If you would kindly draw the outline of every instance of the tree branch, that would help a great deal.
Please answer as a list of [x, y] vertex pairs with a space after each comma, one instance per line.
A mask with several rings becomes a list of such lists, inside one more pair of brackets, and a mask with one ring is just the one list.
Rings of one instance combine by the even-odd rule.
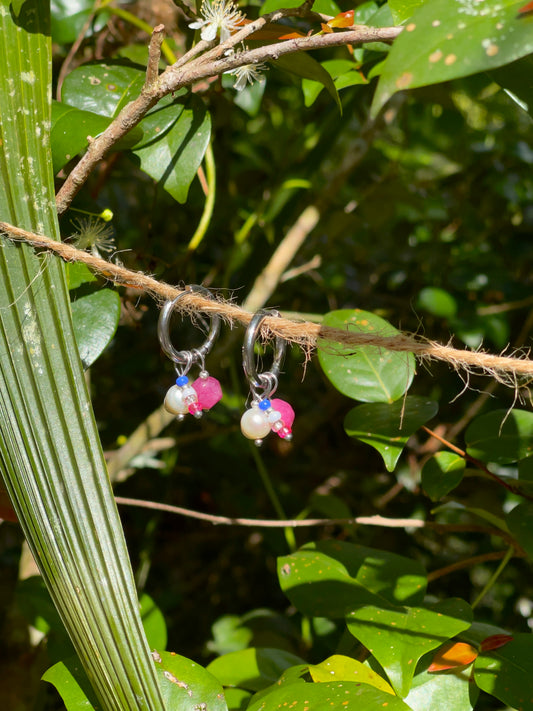
[[[151, 82], [153, 70], [149, 75], [139, 97], [127, 104], [107, 129], [90, 143], [88, 150], [71, 172], [56, 196], [57, 214], [63, 214], [96, 165], [118, 141], [141, 121], [149, 110], [162, 98], [196, 82], [248, 64], [256, 64], [265, 61], [274, 61], [283, 55], [310, 50], [369, 42], [393, 40], [403, 29], [399, 27], [378, 28], [362, 26], [328, 34], [288, 40], [234, 54], [228, 57], [223, 56], [226, 51], [269, 23], [285, 17], [298, 15], [299, 8], [274, 12], [248, 24], [225, 43], [214, 48], [192, 61], [193, 51], [187, 54], [188, 63], [183, 64], [185, 57], [166, 69], [155, 81]], [[158, 39], [152, 39], [150, 44], [157, 45]], [[161, 33], [160, 27], [153, 32]], [[211, 43], [205, 43], [206, 48]]]

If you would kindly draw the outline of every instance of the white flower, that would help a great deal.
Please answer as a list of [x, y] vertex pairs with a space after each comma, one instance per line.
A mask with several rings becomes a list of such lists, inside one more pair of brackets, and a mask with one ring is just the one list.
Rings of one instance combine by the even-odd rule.
[[237, 30], [241, 24], [244, 16], [236, 7], [231, 0], [203, 0], [201, 8], [201, 14], [204, 19], [189, 24], [189, 28], [194, 29], [201, 29], [201, 39], [207, 41], [212, 41], [219, 35], [221, 44], [230, 38], [231, 33]]
[[[262, 72], [269, 68], [263, 63], [258, 63], [256, 64], [247, 64], [225, 72], [236, 77], [234, 87], [237, 91], [241, 91], [245, 88], [247, 83], [253, 84], [254, 81], [264, 82], [266, 78], [262, 76]], [[243, 46], [243, 50], [238, 50], [235, 54], [232, 49], [225, 53], [228, 55], [236, 57], [244, 51], [248, 51], [248, 47]]]
[[80, 218], [71, 222], [78, 231], [70, 236], [75, 247], [81, 250], [90, 250], [93, 256], [100, 257], [102, 252], [113, 252], [116, 248], [113, 235], [113, 228], [98, 217], [92, 217], [86, 218]]

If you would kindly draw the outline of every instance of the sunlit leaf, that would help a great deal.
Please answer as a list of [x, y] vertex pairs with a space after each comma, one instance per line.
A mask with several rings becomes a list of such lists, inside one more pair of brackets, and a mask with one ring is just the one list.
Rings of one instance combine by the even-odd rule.
[[450, 598], [429, 607], [394, 607], [367, 605], [353, 610], [346, 618], [348, 629], [361, 643], [365, 645], [385, 670], [394, 689], [399, 696], [404, 697], [408, 694], [418, 660], [425, 654], [469, 627], [472, 620], [472, 610], [464, 600]]
[[323, 616], [331, 619], [344, 617], [346, 613], [358, 606], [386, 604], [415, 604], [422, 601], [427, 581], [425, 571], [418, 562], [392, 553], [340, 541], [322, 541], [308, 544], [294, 553], [278, 559], [278, 576], [282, 590], [296, 608], [304, 614], [311, 616]]
[[523, 0], [485, 0], [481, 3], [470, 0], [432, 0], [417, 8], [402, 33], [395, 41], [383, 68], [372, 106], [372, 114], [375, 116], [388, 99], [397, 91], [433, 84], [499, 67], [533, 52], [533, 18], [529, 14], [517, 15]]
[[400, 699], [366, 684], [347, 682], [331, 682], [327, 683], [305, 683], [285, 685], [275, 688], [267, 695], [263, 694], [258, 700], [253, 699], [246, 711], [268, 711], [276, 709], [304, 709], [308, 711], [325, 711], [325, 709], [353, 711], [375, 711], [384, 707], [388, 711], [410, 711], [408, 706]]
[[208, 665], [207, 670], [212, 674], [225, 686], [235, 686], [252, 691], [257, 691], [266, 687], [277, 681], [285, 669], [304, 663], [303, 659], [282, 649], [249, 647], [250, 648], [227, 654], [217, 658]]
[[454, 642], [444, 646], [434, 655], [432, 663], [428, 668], [428, 672], [437, 672], [467, 666], [473, 662], [478, 655], [478, 650], [470, 644], [462, 642]]
[[82, 362], [86, 370], [100, 355], [114, 336], [118, 325], [121, 307], [118, 293], [110, 289], [102, 289], [74, 300], [71, 305], [75, 337]]
[[223, 689], [218, 679], [203, 667], [190, 659], [174, 653], [161, 651], [163, 652], [154, 652], [155, 665], [162, 694], [166, 709], [179, 709], [179, 711], [228, 711]]
[[[386, 402], [391, 403], [400, 398], [410, 386], [415, 372], [415, 360], [413, 354], [393, 352], [374, 346], [347, 347], [322, 339], [318, 343], [319, 362], [326, 376], [339, 391], [348, 397], [365, 402]], [[386, 321], [375, 314], [366, 311], [345, 309], [327, 313], [323, 320], [323, 325], [345, 330], [348, 332], [369, 334], [383, 337], [399, 335], [399, 331]]]
[[341, 28], [349, 27], [353, 25], [354, 21], [354, 10], [348, 10], [348, 11], [340, 13], [332, 19], [327, 22], [327, 25], [332, 28], [336, 27]]
[[333, 655], [319, 664], [309, 666], [309, 672], [314, 682], [343, 681], [355, 681], [372, 686], [394, 696], [394, 691], [390, 685], [378, 674], [364, 664], [352, 658], [341, 655]]

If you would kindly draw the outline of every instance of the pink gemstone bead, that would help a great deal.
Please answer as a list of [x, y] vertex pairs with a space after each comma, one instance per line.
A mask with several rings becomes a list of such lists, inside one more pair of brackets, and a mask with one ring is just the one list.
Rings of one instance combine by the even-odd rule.
[[276, 398], [271, 400], [271, 405], [274, 410], [280, 412], [282, 421], [284, 426], [290, 430], [295, 418], [295, 414], [293, 409], [291, 405], [287, 402]]
[[213, 377], [209, 376], [206, 378], [198, 378], [191, 384], [198, 396], [198, 404], [203, 409], [208, 410], [221, 400], [222, 396], [222, 390], [219, 381]]

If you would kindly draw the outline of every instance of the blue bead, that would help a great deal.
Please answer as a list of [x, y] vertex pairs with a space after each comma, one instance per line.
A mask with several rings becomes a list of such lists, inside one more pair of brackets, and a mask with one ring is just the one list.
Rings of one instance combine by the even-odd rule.
[[176, 379], [176, 385], [180, 386], [181, 387], [187, 385], [189, 381], [188, 377], [184, 375], [180, 376]]
[[265, 399], [261, 401], [260, 401], [258, 405], [259, 409], [263, 410], [264, 411], [268, 410], [271, 406], [271, 403], [269, 399]]

